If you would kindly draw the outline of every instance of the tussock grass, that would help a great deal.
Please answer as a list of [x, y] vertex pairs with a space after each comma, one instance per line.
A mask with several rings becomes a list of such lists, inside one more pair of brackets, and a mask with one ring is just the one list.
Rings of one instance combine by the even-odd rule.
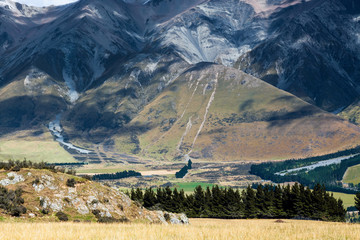
[[182, 240], [189, 239], [247, 239], [251, 240], [272, 239], [308, 239], [360, 239], [360, 225], [353, 224], [307, 221], [283, 220], [283, 222], [276, 222], [276, 220], [220, 220], [198, 219], [191, 219], [191, 225], [187, 226], [174, 226], [152, 225], [139, 223], [127, 224], [107, 224], [85, 223], [4, 223], [0, 224], [0, 239], [35, 239], [40, 240], [45, 239], [49, 240], [56, 239], [117, 239], [145, 239], [149, 240], [176, 239]]

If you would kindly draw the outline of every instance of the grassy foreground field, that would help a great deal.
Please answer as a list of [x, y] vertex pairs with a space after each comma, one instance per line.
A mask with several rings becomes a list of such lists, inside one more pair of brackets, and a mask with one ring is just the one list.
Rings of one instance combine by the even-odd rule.
[[271, 239], [308, 239], [360, 239], [360, 225], [352, 224], [309, 221], [305, 221], [285, 220], [281, 223], [277, 223], [276, 220], [221, 220], [199, 219], [191, 219], [191, 225], [187, 226], [173, 226], [138, 224], [120, 224], [54, 223], [0, 223], [0, 239], [35, 239], [39, 240], [44, 239], [84, 239], [88, 240], [93, 239], [145, 239], [149, 240], [176, 239], [182, 240], [189, 239], [248, 239], [252, 240]]

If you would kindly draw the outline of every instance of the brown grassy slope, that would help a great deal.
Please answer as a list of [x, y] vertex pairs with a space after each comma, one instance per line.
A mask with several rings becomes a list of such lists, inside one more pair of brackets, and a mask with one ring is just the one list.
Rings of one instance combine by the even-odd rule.
[[176, 240], [193, 239], [230, 240], [234, 239], [259, 240], [281, 240], [285, 239], [302, 240], [359, 239], [360, 231], [360, 224], [333, 223], [329, 222], [309, 221], [284, 220], [278, 224], [275, 220], [226, 220], [204, 219], [191, 219], [189, 226], [165, 226], [153, 224], [104, 224], [50, 223], [4, 223], [0, 224], [0, 229], [3, 239], [55, 240], [60, 239], [99, 239], [106, 240], [110, 239], [127, 240], [131, 239], [140, 240], [144, 239], [149, 240], [169, 239]]
[[[360, 143], [360, 129], [350, 123], [310, 105], [290, 94], [280, 90], [262, 81], [237, 70], [217, 65], [198, 65], [180, 76], [161, 93], [156, 99], [146, 106], [130, 124], [134, 127], [138, 125], [147, 126], [149, 131], [137, 131], [143, 156], [161, 159], [171, 159], [187, 154], [199, 160], [227, 161], [240, 160], [270, 160], [290, 158], [297, 158], [324, 154], [356, 146]], [[126, 150], [126, 144], [131, 142], [123, 136], [118, 136], [118, 150]]]

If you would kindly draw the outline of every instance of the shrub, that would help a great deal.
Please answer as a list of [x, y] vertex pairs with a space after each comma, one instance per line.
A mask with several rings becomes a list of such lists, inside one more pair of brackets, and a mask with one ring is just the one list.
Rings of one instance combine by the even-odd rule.
[[99, 223], [116, 223], [120, 222], [124, 223], [125, 222], [129, 222], [129, 221], [126, 217], [120, 218], [122, 219], [117, 219], [113, 217], [101, 217], [97, 218]]
[[15, 206], [12, 208], [10, 213], [12, 217], [13, 216], [18, 217], [22, 215], [20, 214], [24, 214], [28, 211], [27, 210], [24, 206], [20, 205], [16, 205], [18, 206]]
[[45, 215], [49, 214], [49, 210], [44, 208], [44, 209], [41, 210], [41, 213]]
[[112, 217], [100, 217], [96, 219], [98, 220], [97, 221], [100, 223], [113, 223], [117, 222], [117, 219], [116, 219]]
[[92, 176], [88, 175], [81, 175], [78, 177], [81, 177], [87, 180], [91, 181], [92, 180]]
[[76, 170], [72, 169], [68, 169], [66, 172], [66, 174], [72, 175], [76, 175]]
[[42, 207], [45, 203], [45, 199], [43, 198], [41, 198], [40, 201], [40, 206]]
[[37, 177], [32, 183], [32, 185], [38, 185], [40, 183], [40, 179]]
[[68, 178], [70, 179], [67, 179], [66, 184], [68, 187], [75, 187], [76, 181], [76, 180], [72, 178]]
[[17, 165], [15, 166], [10, 170], [17, 172], [21, 170], [21, 168]]
[[60, 211], [61, 212], [57, 212], [56, 215], [56, 217], [61, 221], [68, 221], [68, 216], [64, 213]]
[[118, 208], [122, 211], [124, 211], [124, 207], [120, 204], [118, 204]]
[[96, 209], [97, 210], [92, 210], [92, 214], [94, 214], [96, 218], [97, 218], [101, 217], [100, 212], [100, 210]]
[[[44, 169], [49, 170], [56, 173], [57, 172], [65, 172], [65, 169], [63, 168], [57, 167], [56, 165], [43, 162], [38, 163], [34, 163], [25, 159], [22, 161], [16, 161], [10, 160], [7, 162], [0, 162], [0, 169], [8, 170], [19, 171], [23, 168], [40, 169]], [[70, 174], [75, 175], [77, 171], [69, 169], [67, 173]]]
[[170, 214], [169, 213], [165, 213], [164, 216], [165, 220], [168, 222], [169, 222], [171, 218], [170, 219]]
[[4, 187], [0, 187], [0, 208], [5, 210], [8, 214], [18, 217], [22, 214], [26, 213], [27, 209], [23, 206], [24, 200], [21, 196], [23, 191], [19, 188], [14, 191], [12, 190], [8, 190], [8, 189]]

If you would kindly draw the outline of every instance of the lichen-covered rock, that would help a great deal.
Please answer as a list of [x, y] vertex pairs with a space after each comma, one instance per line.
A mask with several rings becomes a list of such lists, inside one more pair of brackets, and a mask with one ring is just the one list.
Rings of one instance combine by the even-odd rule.
[[164, 216], [164, 212], [162, 211], [156, 211], [158, 219], [159, 219], [162, 224], [168, 225], [168, 224]]
[[35, 184], [35, 183], [31, 186], [33, 186], [35, 191], [39, 193], [40, 192], [46, 187], [42, 184]]
[[182, 224], [189, 224], [189, 222], [190, 224], [189, 219], [186, 215], [186, 214], [183, 213], [179, 215], [179, 217], [181, 221]]
[[49, 197], [40, 197], [40, 199], [42, 203], [42, 207], [45, 209], [51, 208], [49, 209], [53, 210], [51, 211], [58, 212], [63, 210], [63, 204], [62, 200], [56, 198], [51, 200], [50, 199]]
[[18, 174], [14, 172], [10, 172], [8, 173], [7, 174], [7, 178], [0, 180], [0, 185], [5, 186], [17, 184], [17, 183], [25, 181], [24, 177], [23, 176]]

